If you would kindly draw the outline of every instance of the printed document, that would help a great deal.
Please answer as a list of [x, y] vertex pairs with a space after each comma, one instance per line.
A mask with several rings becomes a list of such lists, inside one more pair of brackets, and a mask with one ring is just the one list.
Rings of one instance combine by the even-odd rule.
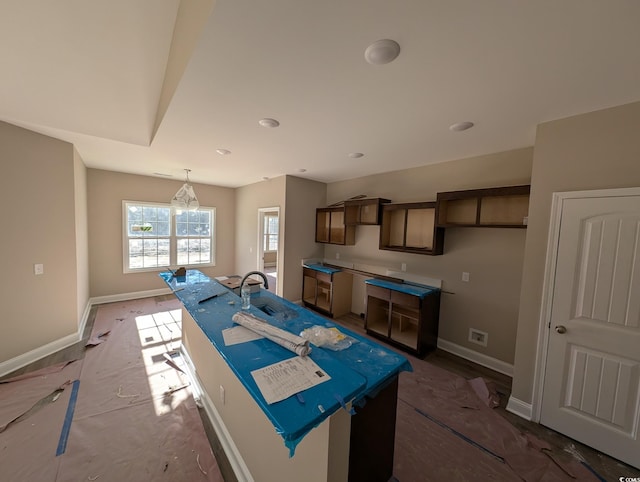
[[331, 379], [331, 377], [323, 370], [308, 356], [304, 357], [297, 356], [293, 358], [285, 360], [251, 372], [251, 373], [267, 403], [272, 404], [285, 399], [292, 395], [307, 389]]

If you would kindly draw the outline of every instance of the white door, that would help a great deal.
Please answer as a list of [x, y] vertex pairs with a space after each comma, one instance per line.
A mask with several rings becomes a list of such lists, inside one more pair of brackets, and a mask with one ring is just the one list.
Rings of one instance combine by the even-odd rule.
[[640, 195], [566, 199], [562, 203], [555, 269], [555, 279], [550, 275], [553, 288], [549, 321], [548, 345], [544, 376], [540, 423], [636, 467], [640, 467], [640, 441], [638, 432], [640, 415], [639, 385], [640, 371]]

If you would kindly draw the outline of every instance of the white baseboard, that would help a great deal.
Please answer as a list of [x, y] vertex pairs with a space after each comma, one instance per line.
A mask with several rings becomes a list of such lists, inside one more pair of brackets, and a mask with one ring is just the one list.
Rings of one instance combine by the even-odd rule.
[[91, 300], [89, 299], [86, 304], [85, 309], [79, 322], [78, 329], [78, 340], [81, 340], [90, 314], [92, 306], [93, 306]]
[[160, 289], [96, 297], [89, 299], [78, 325], [77, 332], [71, 334], [13, 358], [0, 363], [0, 376], [3, 376], [76, 343], [82, 340], [82, 336], [90, 314], [92, 307], [99, 304], [158, 296], [173, 293], [169, 288]]
[[77, 332], [53, 341], [47, 344], [13, 358], [0, 363], [0, 376], [3, 376], [12, 372], [29, 364], [74, 344], [78, 342], [79, 340]]
[[493, 370], [511, 377], [513, 377], [514, 370], [513, 365], [475, 351], [440, 338], [438, 338], [437, 347], [443, 350], [471, 361], [475, 363]]
[[205, 390], [203, 389], [192, 361], [185, 347], [181, 346], [181, 354], [186, 362], [187, 373], [194, 388], [193, 393], [195, 399], [201, 403], [214, 429], [227, 458], [234, 472], [238, 482], [255, 482], [251, 474], [225, 425], [223, 420], [212, 401]]
[[532, 416], [532, 405], [528, 403], [522, 401], [511, 396], [509, 399], [506, 410], [527, 420], [531, 421], [533, 417]]
[[168, 288], [159, 289], [135, 292], [118, 294], [95, 297], [90, 298], [91, 305], [95, 305], [100, 304], [138, 299], [164, 295], [172, 293], [172, 291]]

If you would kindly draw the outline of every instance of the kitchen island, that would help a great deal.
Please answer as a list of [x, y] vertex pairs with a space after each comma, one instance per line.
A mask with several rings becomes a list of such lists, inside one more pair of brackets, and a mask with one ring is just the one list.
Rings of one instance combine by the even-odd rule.
[[[272, 481], [388, 481], [392, 473], [398, 374], [412, 368], [404, 356], [341, 327], [337, 328], [353, 342], [347, 349], [336, 351], [314, 346], [309, 356], [331, 379], [275, 403], [268, 404], [251, 372], [298, 356], [265, 338], [226, 346], [223, 331], [236, 326], [231, 317], [240, 310], [241, 299], [216, 280], [207, 277], [197, 270], [188, 270], [185, 277], [176, 277], [170, 271], [159, 274], [183, 304], [183, 350], [191, 368], [194, 380], [201, 390], [201, 398], [218, 436], [239, 480]], [[252, 295], [252, 306], [249, 312], [276, 327], [295, 334], [313, 326], [336, 327], [331, 321], [262, 289]], [[205, 302], [198, 302], [213, 295], [219, 295]]]

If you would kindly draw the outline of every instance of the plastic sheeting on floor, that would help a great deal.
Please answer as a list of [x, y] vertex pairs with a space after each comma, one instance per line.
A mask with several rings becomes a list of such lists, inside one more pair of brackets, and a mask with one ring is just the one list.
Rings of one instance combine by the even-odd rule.
[[403, 372], [400, 377], [394, 468], [394, 476], [400, 481], [450, 481], [482, 480], [539, 482], [564, 481], [597, 481], [600, 480], [576, 459], [548, 452], [548, 448], [543, 442], [521, 432], [494, 410], [490, 391], [477, 380], [470, 381], [421, 360], [411, 360], [415, 372]]
[[[52, 482], [88, 480], [110, 481], [149, 480], [186, 481], [223, 481], [207, 438], [186, 377], [176, 366], [180, 360], [172, 358], [174, 367], [167, 363], [167, 352], [171, 358], [180, 344], [180, 304], [176, 299], [160, 303], [151, 298], [132, 302], [112, 303], [98, 308], [91, 338], [101, 338], [102, 343], [87, 349], [84, 359], [66, 366], [59, 371], [0, 385], [0, 423], [5, 423], [29, 408], [68, 380], [79, 379], [77, 399], [69, 420], [71, 389], [64, 389], [54, 402], [42, 404], [33, 414], [10, 425], [0, 435], [0, 463], [2, 480]], [[68, 438], [60, 455], [56, 457], [64, 427], [68, 428]], [[109, 336], [99, 337], [107, 331]]]

